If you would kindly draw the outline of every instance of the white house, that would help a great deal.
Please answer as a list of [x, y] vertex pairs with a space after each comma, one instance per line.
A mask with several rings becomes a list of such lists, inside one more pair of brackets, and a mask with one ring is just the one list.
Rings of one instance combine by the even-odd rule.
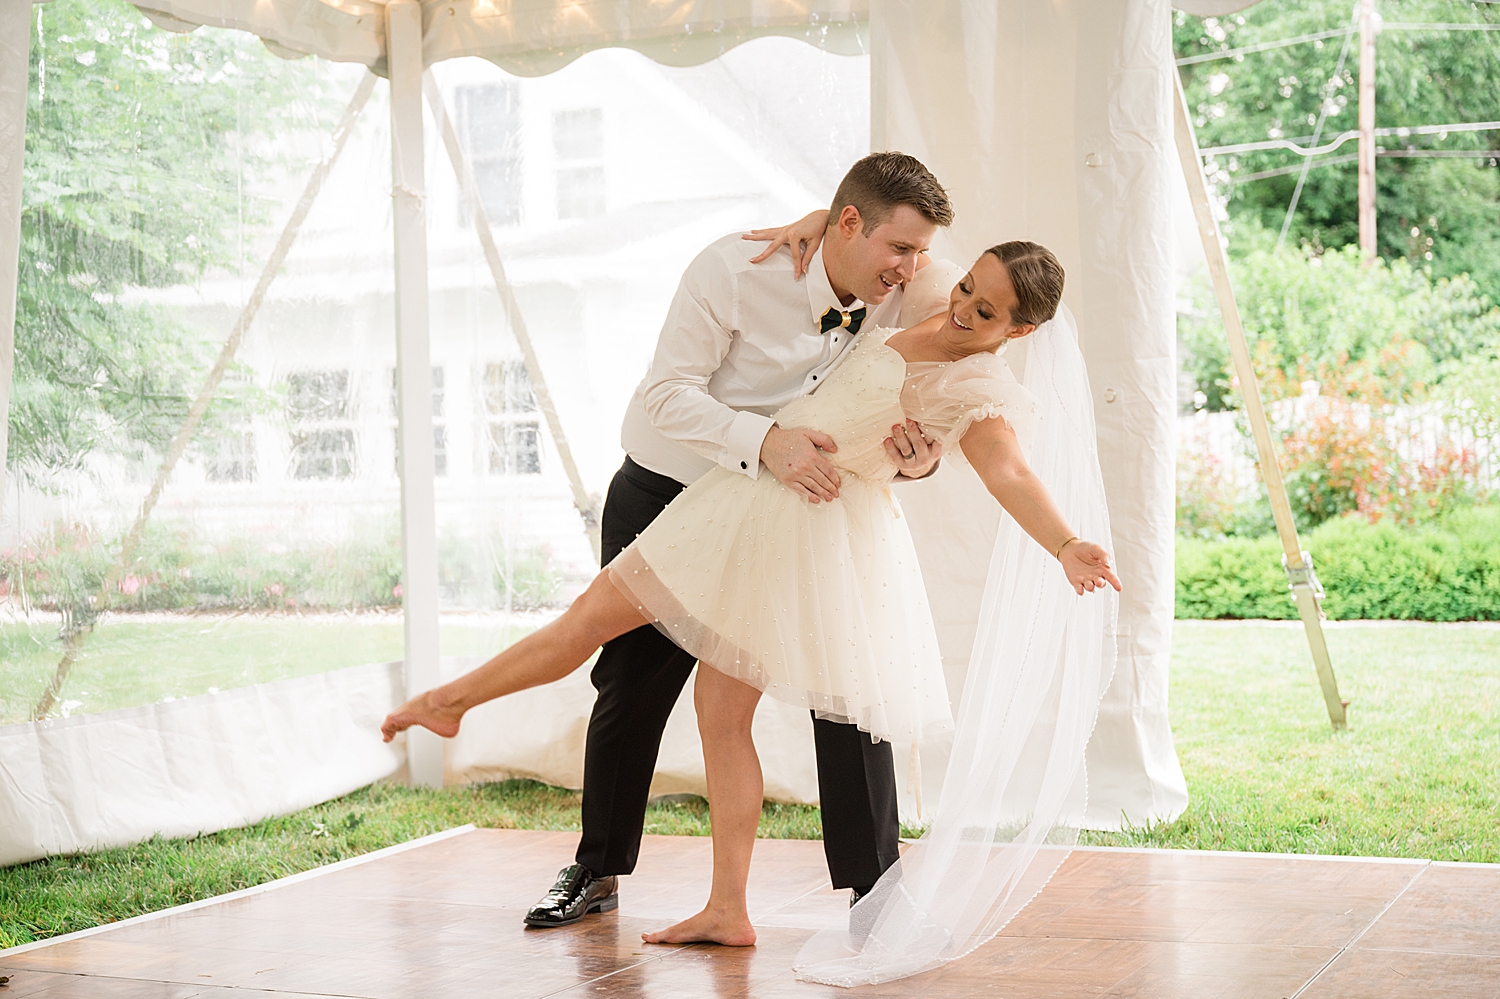
[[[746, 45], [703, 67], [667, 68], [625, 49], [598, 51], [547, 77], [518, 79], [477, 58], [444, 62], [435, 69], [587, 490], [602, 495], [621, 458], [617, 434], [623, 410], [647, 364], [680, 272], [700, 248], [727, 232], [788, 221], [827, 201], [844, 169], [868, 147], [868, 61], [829, 55], [797, 41], [774, 37]], [[284, 547], [393, 530], [400, 501], [396, 473], [388, 116], [383, 85], [373, 96], [237, 355], [244, 377], [268, 393], [260, 416], [220, 441], [214, 458], [180, 466], [154, 516], [162, 522], [190, 521], [209, 534], [251, 534]], [[424, 190], [429, 227], [435, 441], [444, 600], [450, 609], [479, 609], [566, 595], [598, 569], [436, 127], [429, 121]], [[240, 271], [140, 298], [177, 309], [217, 343], [234, 326], [275, 233], [246, 253]], [[132, 516], [155, 468], [149, 463], [115, 476], [119, 489], [84, 489], [69, 500], [70, 515], [122, 525]], [[37, 496], [22, 501], [21, 533], [56, 515], [59, 500]], [[282, 180], [277, 225], [288, 215], [306, 177], [293, 172]]]

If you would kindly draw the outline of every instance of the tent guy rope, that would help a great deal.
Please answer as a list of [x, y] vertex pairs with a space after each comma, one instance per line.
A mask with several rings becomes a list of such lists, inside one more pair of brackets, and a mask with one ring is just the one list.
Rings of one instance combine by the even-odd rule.
[[[1325, 85], [1320, 103], [1320, 109], [1314, 132], [1310, 141], [1312, 146], [1316, 146], [1321, 136], [1328, 116], [1335, 82], [1341, 83], [1347, 57], [1353, 38], [1352, 31], [1345, 34], [1338, 61], [1334, 74]], [[1301, 171], [1287, 210], [1276, 245], [1278, 249], [1283, 246], [1293, 221], [1308, 174], [1313, 164], [1312, 158], [1304, 158]], [[1357, 24], [1358, 18], [1358, 8], [1350, 19]]]
[[537, 405], [544, 415], [573, 494], [574, 504], [582, 519], [596, 559], [602, 557], [601, 522], [597, 501], [586, 489], [563, 428], [513, 288], [507, 277], [482, 200], [437, 83], [430, 70], [423, 74], [423, 89], [457, 178], [485, 258], [521, 352]]

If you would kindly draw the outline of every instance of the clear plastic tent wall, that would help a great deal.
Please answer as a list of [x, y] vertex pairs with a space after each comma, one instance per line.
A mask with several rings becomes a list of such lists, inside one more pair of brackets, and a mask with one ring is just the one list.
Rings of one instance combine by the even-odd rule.
[[[453, 59], [431, 68], [436, 88], [471, 168], [561, 429], [586, 490], [598, 501], [622, 459], [618, 431], [626, 404], [649, 360], [682, 271], [704, 246], [726, 233], [795, 218], [826, 201], [848, 164], [868, 147], [868, 57], [834, 55], [787, 37], [749, 41], [701, 64], [677, 67], [620, 47], [591, 52], [544, 76], [516, 76], [484, 59]], [[464, 445], [449, 441], [448, 469], [437, 478], [440, 574], [444, 584], [443, 673], [448, 677], [473, 667], [573, 596], [598, 567], [582, 534], [556, 447], [530, 388], [524, 364], [445, 151], [438, 147], [426, 175], [434, 363], [445, 366], [445, 383], [474, 385], [478, 456], [470, 473]], [[581, 787], [584, 734], [594, 694], [585, 668], [560, 682], [476, 708], [444, 753], [447, 782], [525, 775], [562, 786]], [[758, 719], [771, 797], [813, 802], [817, 795], [810, 727], [805, 714], [767, 700]], [[668, 724], [654, 791], [704, 793], [701, 757], [689, 691]], [[477, 574], [511, 582], [492, 588], [448, 584]], [[468, 309], [493, 318], [491, 323], [467, 321]]]
[[[168, 156], [152, 148], [152, 184], [198, 193], [186, 206], [217, 241], [203, 264], [147, 280], [102, 258], [84, 263], [110, 280], [108, 307], [157, 336], [143, 345], [174, 356], [170, 402], [143, 431], [120, 409], [94, 414], [98, 438], [74, 464], [13, 458], [4, 518], [7, 652], [3, 690], [0, 861], [234, 825], [317, 802], [400, 770], [401, 751], [378, 743], [377, 720], [403, 696], [403, 635], [388, 87], [357, 65], [307, 57], [233, 29], [198, 27], [153, 12], [150, 24], [124, 5], [64, 0], [30, 19], [33, 134], [47, 135], [36, 108], [72, 108], [64, 88], [92, 60], [136, 60], [140, 73], [111, 70], [144, 106], [160, 101], [181, 121]], [[447, 60], [433, 69], [424, 129], [436, 546], [443, 673], [465, 670], [555, 613], [598, 569], [559, 442], [595, 504], [620, 460], [618, 425], [683, 268], [701, 247], [725, 232], [791, 219], [826, 201], [846, 165], [868, 148], [868, 57], [836, 55], [774, 32], [717, 59], [701, 43], [680, 68], [621, 48], [592, 52], [542, 76], [517, 76], [480, 59]], [[564, 683], [489, 707], [446, 750], [449, 781], [524, 774], [577, 787], [591, 690], [584, 670]], [[815, 801], [810, 733], [804, 716], [767, 704], [772, 795]], [[82, 169], [75, 145], [27, 165], [25, 282], [65, 250], [38, 224], [40, 190], [64, 186], [47, 168]], [[703, 790], [691, 707], [682, 706], [665, 742], [658, 791]], [[12, 410], [23, 427], [44, 379], [25, 366], [59, 305], [44, 295], [21, 311], [19, 372]], [[140, 137], [104, 120], [84, 140], [120, 175], [91, 181], [106, 200], [149, 171], [131, 167]], [[216, 368], [223, 372], [202, 422], [145, 517], [141, 509], [192, 399]], [[447, 126], [468, 166], [506, 273], [490, 268], [443, 136]], [[523, 325], [551, 398], [556, 434], [518, 337]], [[174, 232], [185, 246], [208, 237]]]
[[[185, 35], [160, 30], [122, 3], [76, 2], [34, 8], [14, 382], [3, 528], [4, 650], [0, 738], [3, 859], [252, 821], [275, 809], [309, 804], [394, 771], [399, 758], [366, 732], [399, 689], [402, 642], [399, 509], [389, 402], [391, 361], [389, 147], [386, 123], [364, 66], [277, 58], [252, 35], [209, 28]], [[217, 375], [210, 403], [169, 475], [164, 472], [194, 400]], [[318, 177], [323, 181], [295, 233], [288, 223]]]
[[[184, 338], [175, 405], [183, 411], [251, 301], [321, 165], [327, 172], [184, 456], [162, 491], [129, 564], [112, 570], [176, 425], [164, 417], [150, 439], [109, 447], [51, 479], [23, 472], [13, 444], [2, 523], [7, 579], [30, 580], [6, 595], [6, 659], [0, 697], [0, 861], [245, 823], [401, 773], [404, 750], [380, 745], [373, 726], [404, 693], [401, 559], [389, 87], [359, 64], [385, 74], [385, 13], [378, 5], [307, 0], [154, 0], [140, 51], [167, 44], [216, 47], [236, 55], [189, 75], [203, 94], [235, 95], [232, 126], [222, 102], [174, 96], [187, 120], [213, 121], [170, 166], [181, 184], [218, 193], [217, 236], [230, 251], [171, 280], [123, 280], [113, 301]], [[1126, 333], [1117, 350], [1090, 353], [1096, 388], [1170, 382], [1170, 303], [1164, 320], [1154, 276], [1139, 296], [1096, 280], [1109, 234], [1076, 230], [1080, 168], [1061, 136], [1108, 101], [1111, 88], [1162, 69], [1118, 64], [1121, 52], [1168, 58], [1164, 14], [1159, 38], [1148, 37], [1156, 3], [1098, 20], [1114, 47], [1076, 94], [1067, 87], [1094, 5], [1066, 5], [1067, 33], [1031, 67], [1036, 116], [1017, 122], [1004, 99], [993, 44], [964, 46], [963, 35], [1003, 39], [1032, 15], [1026, 4], [1004, 4], [976, 26], [973, 4], [730, 2], [673, 6], [478, 0], [423, 8], [423, 46], [430, 79], [423, 116], [433, 475], [441, 673], [455, 675], [532, 628], [576, 592], [597, 568], [579, 507], [598, 503], [619, 460], [619, 416], [647, 360], [681, 270], [701, 246], [726, 232], [789, 220], [826, 201], [846, 166], [872, 145], [922, 154], [954, 191], [962, 220], [942, 254], [962, 263], [991, 242], [1026, 234], [1058, 248], [1078, 290], [1105, 289], [1085, 316], [1111, 317], [1084, 338]], [[1120, 811], [1133, 821], [1176, 814], [1182, 793], [1165, 721], [1166, 629], [1170, 620], [1170, 512], [1123, 517], [1143, 595], [1124, 631], [1136, 666], [1102, 720], [1090, 768], [1118, 774]], [[592, 689], [582, 670], [563, 682], [478, 709], [443, 754], [447, 781], [523, 775], [577, 787]], [[965, 564], [989, 542], [947, 534], [957, 516], [992, 525], [999, 510], [957, 484], [902, 494], [928, 561], [952, 586], [933, 595], [957, 611], [980, 598]], [[1158, 478], [1170, 483], [1170, 397], [1130, 395], [1132, 439], [1114, 474], [1121, 508], [1161, 501]], [[770, 797], [815, 801], [811, 738], [805, 715], [766, 703], [757, 721]], [[30, 17], [32, 111], [42, 100], [42, 65], [105, 48], [48, 27], [71, 8], [102, 8], [104, 0], [56, 0]], [[688, 698], [669, 723], [654, 790], [702, 792], [701, 761]], [[974, 157], [969, 101], [992, 114], [978, 119], [1057, 160], [1020, 176], [987, 138], [987, 162]], [[69, 642], [68, 605], [89, 596], [88, 632], [45, 721], [29, 721]], [[935, 796], [945, 749], [897, 747], [909, 814], [919, 781]], [[72, 598], [38, 597], [31, 558], [57, 550], [78, 565]], [[443, 136], [444, 121], [470, 172], [505, 273], [490, 265]], [[954, 613], [941, 635], [956, 691], [961, 687], [973, 625]], [[1120, 233], [1149, 247], [1157, 224], [1150, 209], [1113, 216]], [[997, 184], [1028, 192], [1009, 215], [984, 194]], [[96, 128], [86, 139], [128, 157], [131, 139]], [[1105, 377], [1143, 348], [1136, 382]], [[278, 124], [257, 134], [245, 108]]]

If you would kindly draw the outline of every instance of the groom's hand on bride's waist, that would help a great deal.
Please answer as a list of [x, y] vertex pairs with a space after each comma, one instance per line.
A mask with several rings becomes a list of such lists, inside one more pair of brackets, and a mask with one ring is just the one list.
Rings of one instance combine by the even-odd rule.
[[818, 431], [807, 428], [784, 429], [774, 423], [763, 440], [760, 453], [761, 462], [783, 484], [811, 502], [831, 501], [838, 498], [840, 483], [839, 473], [824, 453], [836, 453], [838, 449], [832, 438]]

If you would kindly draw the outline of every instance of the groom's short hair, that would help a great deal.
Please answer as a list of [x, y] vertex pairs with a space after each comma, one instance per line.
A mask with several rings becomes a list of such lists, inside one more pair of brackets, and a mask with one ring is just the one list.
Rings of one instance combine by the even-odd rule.
[[909, 205], [936, 226], [947, 227], [953, 223], [954, 212], [945, 190], [934, 175], [916, 158], [900, 152], [880, 152], [868, 155], [854, 164], [839, 185], [830, 208], [829, 225], [835, 224], [846, 206], [853, 205], [859, 212], [866, 235], [887, 221], [898, 205]]

